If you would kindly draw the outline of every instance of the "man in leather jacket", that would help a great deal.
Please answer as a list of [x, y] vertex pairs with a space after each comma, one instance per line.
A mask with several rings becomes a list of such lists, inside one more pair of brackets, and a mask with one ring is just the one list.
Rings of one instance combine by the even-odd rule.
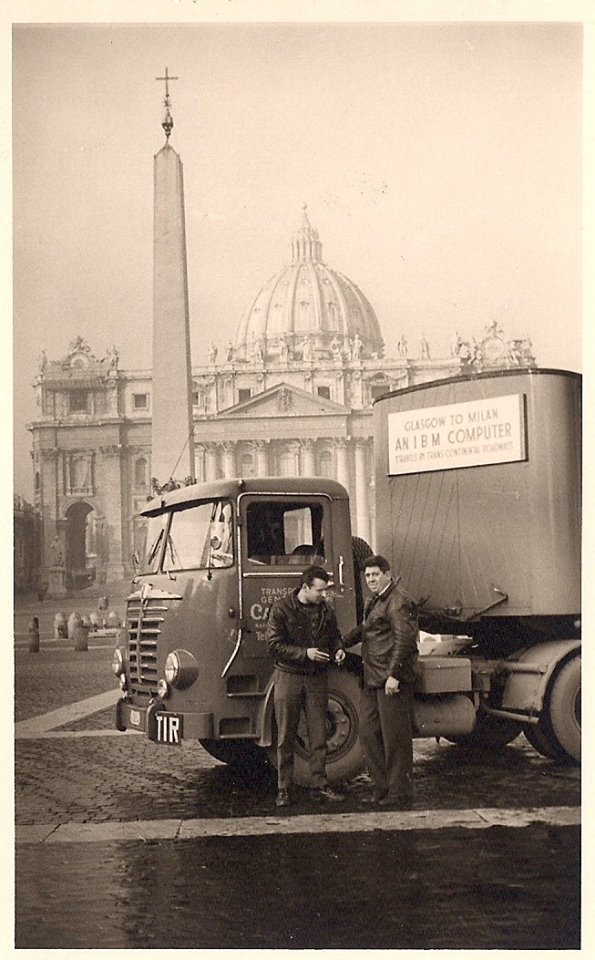
[[274, 704], [278, 735], [277, 747], [278, 785], [277, 806], [286, 806], [291, 802], [290, 789], [293, 779], [295, 743], [301, 710], [305, 712], [310, 751], [309, 758], [312, 782], [322, 800], [343, 801], [344, 796], [331, 788], [326, 776], [326, 719], [328, 704], [327, 670], [331, 660], [340, 664], [346, 657], [334, 612], [325, 601], [329, 575], [323, 567], [311, 566], [303, 570], [300, 587], [274, 604], [270, 610], [266, 632], [267, 644], [275, 662], [274, 681]]
[[413, 689], [417, 656], [418, 625], [410, 604], [391, 576], [389, 562], [381, 555], [372, 555], [364, 561], [365, 580], [372, 596], [366, 604], [362, 626], [349, 637], [349, 645], [362, 640], [363, 678], [360, 706], [360, 737], [373, 787], [372, 802], [398, 809], [410, 809], [413, 804], [413, 757], [412, 744], [413, 722]]

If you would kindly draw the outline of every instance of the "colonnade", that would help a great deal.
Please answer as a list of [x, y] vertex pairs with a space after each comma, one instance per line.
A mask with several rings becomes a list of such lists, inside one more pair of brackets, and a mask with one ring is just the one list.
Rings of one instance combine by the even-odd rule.
[[[203, 441], [195, 445], [195, 459], [198, 478], [208, 482], [225, 477], [252, 476], [308, 476], [323, 475], [336, 480], [349, 491], [351, 502], [351, 515], [354, 533], [369, 542], [373, 539], [374, 501], [373, 478], [374, 462], [372, 438], [343, 438], [318, 440], [310, 439], [275, 440]], [[324, 453], [325, 457], [323, 468], [321, 457]]]

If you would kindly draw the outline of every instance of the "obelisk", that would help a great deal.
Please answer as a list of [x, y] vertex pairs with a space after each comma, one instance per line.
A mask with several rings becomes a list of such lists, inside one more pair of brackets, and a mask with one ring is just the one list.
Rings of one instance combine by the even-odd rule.
[[154, 156], [154, 228], [152, 422], [152, 457], [151, 472], [161, 486], [171, 480], [180, 482], [195, 477], [191, 365], [186, 244], [182, 161], [169, 142], [173, 121], [170, 108], [169, 81], [178, 78], [169, 76], [166, 66], [165, 76], [156, 79], [165, 81], [165, 118], [162, 124], [166, 137], [165, 146]]

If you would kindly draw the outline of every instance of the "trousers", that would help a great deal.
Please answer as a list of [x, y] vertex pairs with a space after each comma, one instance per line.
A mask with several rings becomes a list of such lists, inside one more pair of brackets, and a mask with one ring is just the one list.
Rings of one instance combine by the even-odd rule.
[[361, 690], [360, 711], [360, 739], [376, 799], [384, 797], [410, 799], [413, 795], [413, 755], [412, 744], [413, 722], [413, 687], [403, 684], [396, 695], [387, 695], [383, 687], [376, 688], [365, 685]]
[[328, 685], [326, 673], [307, 676], [290, 673], [276, 669], [274, 676], [274, 705], [278, 736], [277, 747], [278, 789], [287, 789], [293, 781], [294, 767], [294, 754], [301, 711], [304, 711], [309, 744], [309, 762], [312, 785], [317, 788], [327, 784], [326, 769], [326, 720], [328, 705]]

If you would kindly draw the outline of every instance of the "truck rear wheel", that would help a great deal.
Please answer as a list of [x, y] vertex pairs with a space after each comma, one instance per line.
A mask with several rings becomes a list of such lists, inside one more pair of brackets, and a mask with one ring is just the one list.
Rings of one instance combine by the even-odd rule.
[[526, 738], [533, 748], [543, 756], [549, 759], [559, 759], [559, 751], [548, 732], [544, 730], [541, 722], [537, 724], [527, 724], [523, 726], [523, 731]]
[[496, 717], [485, 713], [479, 713], [475, 728], [471, 733], [460, 737], [447, 737], [446, 739], [467, 749], [481, 749], [497, 751], [502, 749], [519, 735], [522, 728], [519, 722], [503, 718]]
[[580, 764], [581, 741], [581, 656], [575, 656], [564, 663], [552, 679], [545, 706], [544, 727], [560, 761]]
[[[328, 679], [329, 695], [327, 718], [327, 748], [326, 769], [328, 780], [332, 783], [352, 778], [362, 771], [364, 763], [359, 737], [359, 720], [357, 706], [359, 698], [358, 677], [342, 668], [330, 670]], [[308, 745], [305, 718], [301, 717], [294, 759], [294, 779], [297, 784], [304, 786], [311, 786], [310, 770], [308, 760]], [[276, 744], [274, 743], [269, 749], [269, 759], [273, 766], [277, 767]]]

